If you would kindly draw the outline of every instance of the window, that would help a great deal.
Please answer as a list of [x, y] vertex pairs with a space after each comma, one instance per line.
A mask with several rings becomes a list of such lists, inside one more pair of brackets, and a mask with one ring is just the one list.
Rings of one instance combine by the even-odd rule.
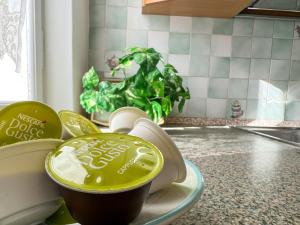
[[39, 27], [41, 27], [40, 14], [41, 5], [40, 1], [30, 0], [0, 0], [0, 13], [1, 17], [0, 24], [0, 104], [4, 105], [8, 103], [22, 100], [39, 99], [37, 86], [40, 82], [37, 74], [40, 74], [41, 60], [37, 61], [37, 55], [40, 55], [41, 48], [36, 48], [40, 45], [39, 38], [41, 34]]

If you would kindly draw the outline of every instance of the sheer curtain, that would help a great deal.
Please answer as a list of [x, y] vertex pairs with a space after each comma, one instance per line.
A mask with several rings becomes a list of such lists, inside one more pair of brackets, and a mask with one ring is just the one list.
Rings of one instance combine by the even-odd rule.
[[6, 53], [12, 59], [15, 64], [15, 68], [16, 72], [20, 72], [21, 63], [22, 57], [21, 59], [22, 43], [22, 28], [23, 28], [26, 11], [26, 0], [0, 0], [0, 13], [1, 17], [0, 24], [0, 59], [2, 59]]
[[20, 100], [26, 100], [30, 98], [29, 83], [30, 83], [29, 76], [30, 72], [28, 71], [30, 59], [29, 54], [30, 32], [31, 32], [26, 13], [28, 7], [27, 0], [0, 0], [0, 103], [5, 104], [5, 102], [12, 102]]

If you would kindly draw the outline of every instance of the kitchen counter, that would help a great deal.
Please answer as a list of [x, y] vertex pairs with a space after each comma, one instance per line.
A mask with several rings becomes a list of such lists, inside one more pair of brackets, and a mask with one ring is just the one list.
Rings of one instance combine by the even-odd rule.
[[275, 225], [300, 224], [300, 148], [263, 137], [232, 128], [211, 128], [184, 129], [176, 128], [167, 130], [185, 157], [195, 163], [200, 169], [204, 177], [205, 183], [205, 189], [200, 201], [196, 204], [194, 208], [172, 223], [172, 225], [181, 225], [244, 224], [273, 224]]

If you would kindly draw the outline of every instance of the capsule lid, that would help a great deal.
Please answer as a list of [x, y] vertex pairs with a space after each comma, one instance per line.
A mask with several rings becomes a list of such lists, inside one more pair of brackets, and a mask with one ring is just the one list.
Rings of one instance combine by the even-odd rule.
[[70, 135], [74, 137], [91, 134], [98, 133], [102, 132], [98, 129], [96, 125], [86, 118], [81, 115], [71, 111], [67, 110], [60, 110], [58, 114], [59, 118], [60, 118], [64, 128]]
[[11, 104], [0, 111], [0, 146], [2, 146], [22, 141], [26, 141], [38, 139], [52, 138], [57, 139], [61, 138], [62, 132], [62, 127], [61, 122], [57, 114], [53, 109], [46, 105], [42, 103], [33, 101], [24, 101]]
[[122, 192], [128, 190], [134, 189], [150, 182], [158, 175], [163, 167], [163, 157], [160, 151], [152, 144], [140, 138], [131, 135], [111, 133], [99, 133], [73, 138], [63, 144], [48, 154], [45, 164], [48, 175], [57, 183], [67, 188], [83, 192], [102, 193], [107, 193]]

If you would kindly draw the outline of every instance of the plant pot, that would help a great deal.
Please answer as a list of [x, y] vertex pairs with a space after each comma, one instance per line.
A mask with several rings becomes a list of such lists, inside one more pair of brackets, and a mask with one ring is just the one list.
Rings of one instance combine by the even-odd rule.
[[140, 118], [148, 118], [147, 114], [143, 111], [137, 108], [133, 107], [123, 107], [118, 109], [111, 114], [109, 118], [109, 127], [111, 132], [124, 133], [128, 133], [133, 128], [134, 124], [135, 121]]
[[113, 112], [100, 111], [99, 112], [95, 112], [91, 114], [91, 121], [102, 126], [104, 126], [108, 127], [109, 125], [109, 118], [112, 113]]
[[156, 146], [162, 153], [164, 158], [164, 167], [162, 171], [157, 178], [153, 181], [150, 189], [150, 193], [155, 192], [169, 185], [173, 182], [177, 182], [179, 183], [184, 181], [186, 177], [186, 167], [183, 159], [181, 154], [179, 150], [175, 144], [164, 130], [156, 124], [150, 120], [145, 118], [141, 118], [135, 121], [134, 129], [128, 134], [139, 137], [150, 142]]
[[138, 215], [148, 194], [151, 183], [158, 175], [163, 167], [163, 157], [158, 149], [152, 144], [137, 137], [123, 134], [109, 133], [101, 133], [72, 138], [47, 155], [45, 164], [47, 173], [58, 185], [65, 200], [67, 206], [72, 216], [82, 225], [125, 225], [135, 219]]

